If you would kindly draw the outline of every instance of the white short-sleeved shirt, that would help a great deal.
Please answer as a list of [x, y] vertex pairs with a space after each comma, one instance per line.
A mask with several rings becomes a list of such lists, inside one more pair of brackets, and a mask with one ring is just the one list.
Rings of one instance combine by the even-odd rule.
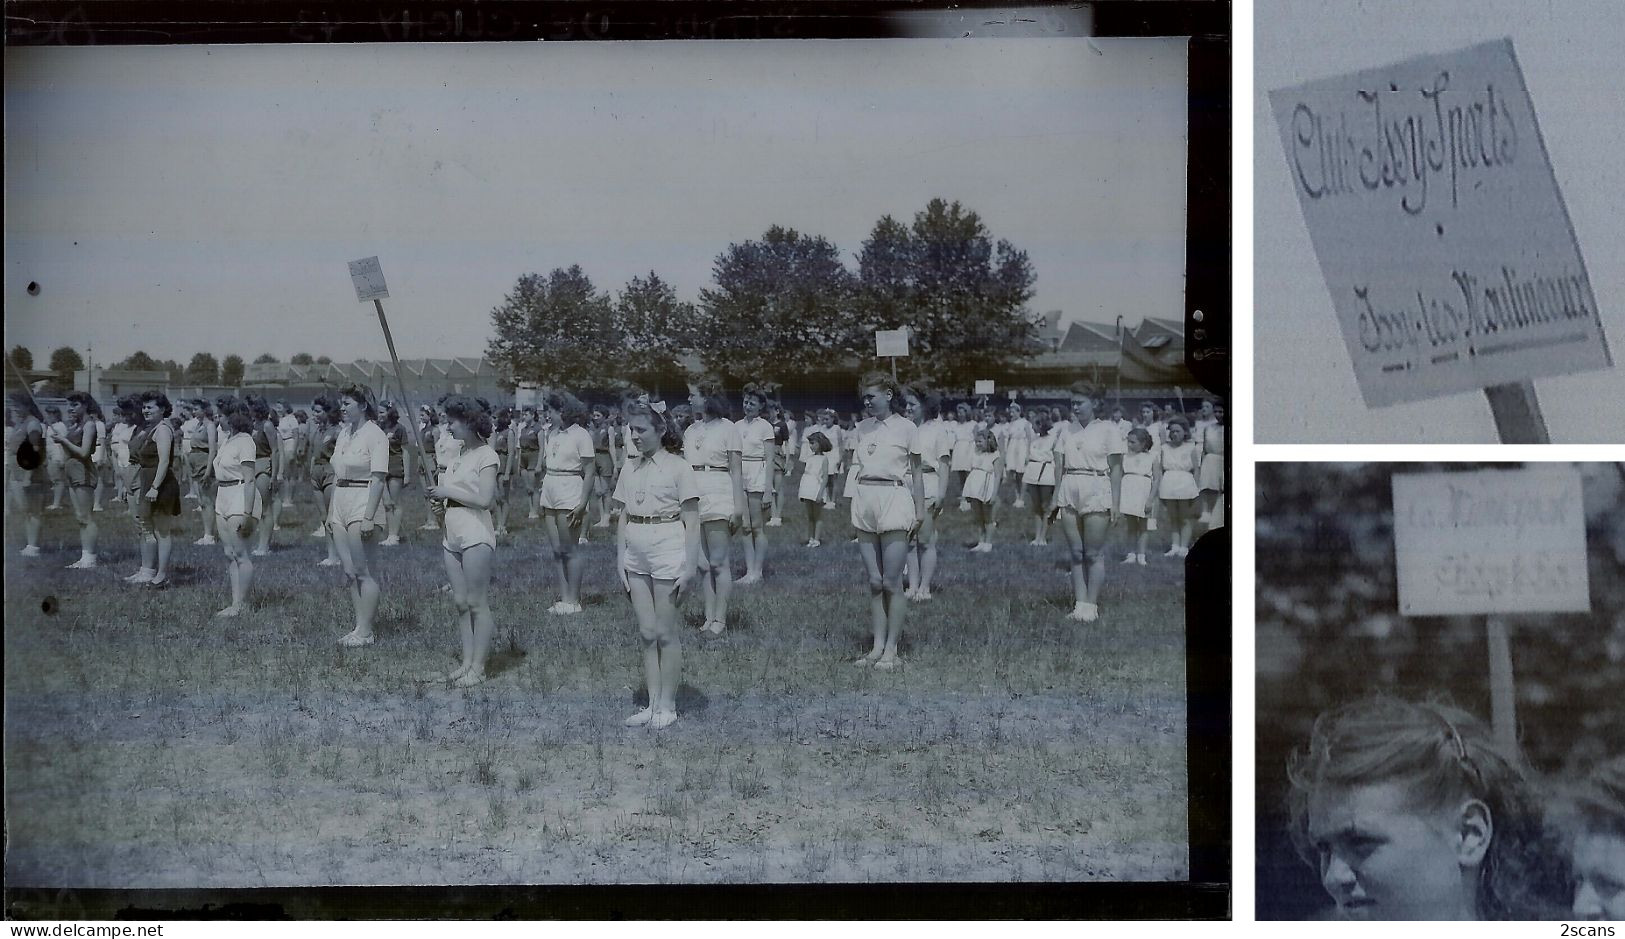
[[454, 483], [462, 485], [472, 491], [478, 491], [482, 471], [489, 467], [500, 467], [501, 461], [494, 449], [486, 443], [457, 455], [446, 469], [442, 477], [442, 483]]
[[678, 513], [685, 501], [700, 499], [696, 473], [684, 458], [663, 449], [648, 457], [636, 457], [630, 460], [616, 483], [611, 499], [625, 505], [629, 514], [641, 516], [664, 516]]
[[1176, 447], [1171, 445], [1166, 445], [1157, 452], [1157, 462], [1165, 472], [1184, 472], [1195, 474], [1200, 466], [1200, 452], [1188, 439]]
[[370, 480], [373, 474], [387, 475], [389, 467], [388, 437], [375, 422], [368, 420], [363, 423], [358, 431], [352, 434], [349, 423], [340, 424], [334, 453], [331, 462], [337, 478], [341, 480]]
[[1009, 439], [1030, 441], [1033, 434], [1032, 424], [1026, 418], [1020, 418], [1007, 423]]
[[736, 422], [740, 434], [742, 458], [759, 458], [764, 459], [773, 445], [775, 431], [771, 423], [759, 417]]
[[1028, 453], [1029, 461], [1044, 462], [1052, 462], [1054, 455], [1053, 451], [1057, 436], [1054, 428], [1033, 440]]
[[579, 425], [573, 424], [562, 430], [548, 435], [545, 447], [545, 466], [549, 469], [562, 472], [580, 472], [583, 460], [595, 460], [595, 446], [592, 433]]
[[913, 422], [897, 414], [892, 414], [882, 421], [865, 421], [870, 424], [870, 431], [859, 436], [854, 458], [860, 468], [858, 476], [891, 479], [907, 482], [909, 476], [910, 455], [918, 452], [918, 429]]
[[298, 419], [291, 414], [286, 414], [278, 421], [278, 435], [280, 439], [286, 442], [291, 442], [296, 436], [299, 426]]
[[725, 418], [718, 418], [713, 420], [700, 421], [690, 425], [684, 435], [684, 455], [692, 466], [707, 466], [717, 468], [728, 468], [728, 452], [743, 452], [742, 436], [736, 423]]
[[950, 457], [954, 442], [950, 437], [945, 422], [939, 419], [934, 419], [919, 426], [914, 446], [911, 452], [921, 456], [923, 468], [929, 467], [934, 471], [938, 468], [941, 461]]
[[253, 464], [256, 458], [256, 449], [252, 435], [245, 432], [232, 437], [219, 446], [213, 463], [214, 475], [220, 482], [247, 482], [252, 480], [254, 476], [253, 470], [244, 471], [243, 463]]
[[434, 444], [436, 463], [443, 470], [448, 467], [462, 451], [462, 442], [452, 434], [446, 425], [440, 425], [440, 429], [436, 437]]
[[1104, 471], [1109, 469], [1109, 455], [1126, 453], [1126, 442], [1119, 428], [1110, 421], [1093, 421], [1080, 429], [1073, 425], [1058, 438], [1057, 444], [1064, 456], [1065, 466], [1068, 470], [1081, 469]]

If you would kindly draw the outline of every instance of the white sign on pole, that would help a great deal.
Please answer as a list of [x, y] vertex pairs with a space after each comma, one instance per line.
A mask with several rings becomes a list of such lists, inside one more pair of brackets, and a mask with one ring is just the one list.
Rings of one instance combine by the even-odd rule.
[[378, 256], [349, 262], [349, 269], [355, 288], [358, 300], [362, 302], [389, 297]]
[[905, 357], [909, 356], [908, 347], [908, 328], [903, 328], [892, 330], [877, 330], [875, 333], [877, 357]]
[[1573, 466], [1553, 465], [1538, 468], [1451, 473], [1394, 474], [1393, 478], [1394, 532], [1400, 612], [1404, 615], [1445, 615], [1588, 611], [1590, 606], [1581, 477]]
[[995, 380], [976, 380], [974, 384], [973, 394], [980, 396], [991, 395], [995, 392]]
[[1612, 366], [1598, 307], [1510, 39], [1270, 92], [1295, 190], [1367, 405], [1375, 407]]

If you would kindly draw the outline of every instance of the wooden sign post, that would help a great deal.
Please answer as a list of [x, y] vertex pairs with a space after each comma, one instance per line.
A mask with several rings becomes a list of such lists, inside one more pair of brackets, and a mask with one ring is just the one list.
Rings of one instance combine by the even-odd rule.
[[1532, 380], [1613, 366], [1596, 300], [1512, 44], [1507, 39], [1270, 92], [1270, 97], [1294, 186], [1365, 403], [1372, 408], [1466, 392], [1485, 393], [1502, 443], [1548, 443]]
[[371, 300], [374, 304], [392, 362], [403, 406], [409, 411], [402, 417], [409, 429], [423, 469], [424, 478], [432, 485], [435, 481], [436, 464], [428, 455], [419, 430], [415, 414], [411, 413], [410, 406], [404, 383], [404, 376], [381, 301], [389, 296], [378, 258], [375, 256], [348, 263], [359, 302]]
[[1484, 614], [1493, 728], [1497, 742], [1505, 746], [1516, 747], [1516, 701], [1508, 614], [1589, 611], [1590, 603], [1581, 480], [1573, 466], [1553, 464], [1534, 468], [1453, 473], [1401, 473], [1393, 476], [1394, 534], [1400, 614], [1410, 616]]

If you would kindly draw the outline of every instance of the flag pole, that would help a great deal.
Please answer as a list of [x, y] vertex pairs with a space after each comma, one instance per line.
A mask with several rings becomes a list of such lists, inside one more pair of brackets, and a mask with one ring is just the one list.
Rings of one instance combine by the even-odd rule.
[[406, 393], [403, 374], [386, 316], [380, 299], [374, 298], [373, 301], [392, 361], [398, 388], [401, 394], [403, 405], [408, 408], [408, 413], [403, 416], [403, 422], [407, 424], [415, 447], [419, 452], [424, 478], [432, 485], [435, 481], [433, 473], [436, 464], [429, 460], [417, 425], [417, 421]]
[[43, 416], [43, 411], [33, 393], [32, 388], [27, 379], [22, 373], [20, 367], [12, 360], [9, 350], [6, 355], [6, 360], [12, 367], [21, 384], [24, 391], [28, 396], [35, 410]]

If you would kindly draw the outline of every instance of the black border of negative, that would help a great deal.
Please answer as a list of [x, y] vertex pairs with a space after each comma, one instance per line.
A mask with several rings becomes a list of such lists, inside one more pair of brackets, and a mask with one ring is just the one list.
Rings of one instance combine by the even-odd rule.
[[[1187, 751], [1191, 879], [1177, 883], [500, 886], [280, 888], [146, 890], [5, 888], [7, 919], [137, 920], [460, 919], [1226, 919], [1232, 915], [1231, 747], [1232, 703], [1229, 528], [1200, 539], [1187, 562]], [[739, 3], [635, 0], [537, 3], [520, 0], [180, 0], [9, 0], [5, 8], [7, 45], [570, 40], [888, 38], [894, 13], [968, 17], [1017, 4], [980, 3], [969, 9], [944, 3], [895, 0]], [[1187, 180], [1186, 336], [1188, 365], [1210, 392], [1229, 399], [1231, 360], [1231, 6], [1229, 0], [1104, 0], [1093, 8], [1096, 36], [1189, 36], [1189, 118]], [[1019, 9], [1076, 7], [1035, 0]]]

